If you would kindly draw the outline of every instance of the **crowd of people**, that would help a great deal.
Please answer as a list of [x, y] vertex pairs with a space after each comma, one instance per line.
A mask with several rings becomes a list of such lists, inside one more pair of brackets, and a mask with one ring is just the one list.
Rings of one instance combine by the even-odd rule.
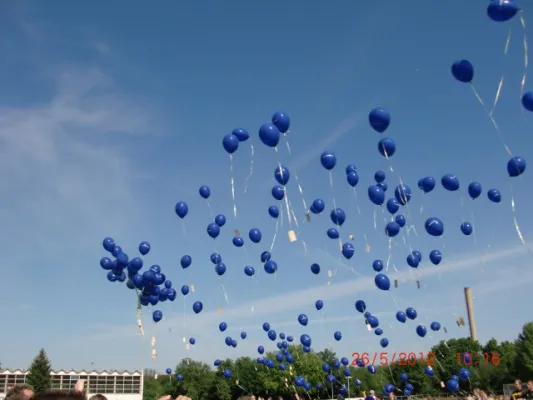
[[[40, 393], [34, 393], [33, 389], [27, 385], [17, 385], [9, 390], [4, 400], [108, 400], [103, 394], [96, 394], [87, 399], [84, 380], [79, 380], [72, 391], [56, 390], [51, 390]], [[533, 400], [533, 380], [529, 380], [525, 385], [519, 380], [515, 380], [515, 389], [508, 400]], [[490, 400], [491, 398], [483, 391], [479, 389], [475, 389], [472, 396], [465, 397], [465, 400]], [[178, 396], [166, 395], [157, 400], [192, 400], [191, 398], [181, 395]], [[372, 389], [367, 396], [366, 392], [362, 393], [365, 400], [385, 400], [378, 398]], [[248, 397], [248, 400], [265, 400], [261, 397], [256, 398], [253, 394]], [[397, 398], [393, 392], [388, 395], [389, 400], [394, 400]], [[300, 400], [299, 396], [295, 393], [295, 400]], [[272, 396], [266, 400], [275, 400]], [[277, 400], [284, 400], [283, 397], [278, 397]], [[501, 400], [504, 400], [502, 396]]]

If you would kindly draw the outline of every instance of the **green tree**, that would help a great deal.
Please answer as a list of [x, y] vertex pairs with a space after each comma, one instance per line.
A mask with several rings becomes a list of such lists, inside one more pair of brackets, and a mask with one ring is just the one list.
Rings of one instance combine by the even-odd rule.
[[29, 369], [29, 374], [27, 380], [28, 384], [32, 386], [33, 390], [37, 393], [40, 393], [51, 388], [51, 364], [46, 353], [44, 349], [41, 349], [38, 354], [34, 359]]
[[522, 332], [520, 333], [516, 342], [516, 371], [519, 377], [523, 379], [530, 379], [533, 375], [533, 322], [529, 322], [523, 326]]

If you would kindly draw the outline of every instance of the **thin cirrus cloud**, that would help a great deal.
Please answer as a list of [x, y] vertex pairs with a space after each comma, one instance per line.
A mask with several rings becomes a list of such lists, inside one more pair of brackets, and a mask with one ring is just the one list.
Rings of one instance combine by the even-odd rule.
[[[253, 303], [248, 303], [224, 310], [224, 321], [229, 322], [237, 322], [252, 318], [269, 316], [292, 310], [296, 310], [306, 306], [314, 299], [332, 300], [366, 292], [376, 290], [373, 277], [366, 277], [326, 286], [320, 286], [264, 298]], [[474, 268], [482, 263], [486, 265], [504, 259], [508, 259], [523, 254], [527, 249], [523, 246], [517, 246], [490, 253], [471, 256], [465, 256], [441, 265], [437, 268], [421, 269], [419, 277], [428, 277], [444, 273], [449, 273]], [[123, 326], [107, 327], [106, 332], [85, 337], [81, 341], [111, 340], [121, 337], [132, 336], [135, 332], [131, 325]], [[200, 332], [204, 328], [220, 318], [216, 311], [199, 314], [187, 319], [187, 332]], [[171, 329], [181, 329], [184, 325], [183, 318], [170, 318], [165, 321], [165, 326]], [[395, 279], [400, 279], [409, 273], [401, 270], [390, 275]]]

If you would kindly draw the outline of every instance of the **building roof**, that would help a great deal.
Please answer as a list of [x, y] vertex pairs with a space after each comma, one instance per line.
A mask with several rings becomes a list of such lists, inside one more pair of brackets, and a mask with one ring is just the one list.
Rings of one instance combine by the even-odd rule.
[[[132, 371], [122, 370], [62, 370], [52, 370], [50, 375], [72, 375], [107, 376], [142, 376], [143, 371], [136, 370]], [[16, 374], [19, 375], [28, 374], [30, 370], [24, 369], [0, 369], [0, 375]]]

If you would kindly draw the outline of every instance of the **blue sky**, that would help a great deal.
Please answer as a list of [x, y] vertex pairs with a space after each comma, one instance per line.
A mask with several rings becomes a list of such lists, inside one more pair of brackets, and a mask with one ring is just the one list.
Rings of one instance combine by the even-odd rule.
[[[518, 18], [507, 24], [495, 24], [486, 17], [486, 2], [336, 2], [272, 1], [264, 5], [237, 0], [230, 2], [163, 2], [152, 8], [138, 1], [111, 4], [101, 1], [75, 5], [67, 1], [37, 2], [8, 1], [0, 3], [0, 126], [3, 264], [3, 339], [0, 345], [2, 367], [26, 367], [41, 346], [47, 349], [55, 368], [167, 368], [186, 356], [211, 362], [216, 358], [255, 355], [258, 344], [275, 349], [260, 327], [267, 320], [276, 331], [298, 336], [309, 332], [316, 350], [331, 346], [340, 354], [381, 351], [377, 336], [367, 331], [353, 303], [364, 298], [371, 312], [379, 317], [391, 352], [421, 352], [440, 340], [469, 334], [454, 321], [465, 313], [463, 287], [472, 286], [479, 338], [514, 339], [529, 314], [528, 305], [513, 294], [526, 293], [533, 282], [529, 254], [519, 241], [512, 221], [510, 181], [505, 172], [508, 157], [483, 109], [468, 86], [453, 80], [449, 69], [455, 59], [468, 58], [476, 68], [475, 87], [488, 104], [492, 104], [502, 73], [505, 81], [494, 115], [513, 153], [533, 160], [532, 118], [520, 106], [520, 83], [524, 70], [523, 31]], [[110, 284], [98, 263], [105, 254], [100, 240], [111, 235], [132, 258], [143, 239], [153, 245], [144, 265], [159, 264], [176, 288], [193, 283], [197, 291], [160, 306], [166, 319], [153, 325], [148, 309], [144, 312], [145, 338], [137, 335], [135, 294], [119, 283]], [[386, 170], [389, 196], [401, 177], [416, 192], [409, 206], [411, 232], [392, 241], [390, 278], [399, 280], [399, 288], [386, 293], [374, 289], [372, 260], [389, 256], [382, 211], [378, 211], [374, 230], [374, 208], [365, 194], [376, 170]], [[287, 218], [279, 228], [273, 256], [280, 268], [276, 276], [265, 275], [258, 255], [270, 247], [276, 224], [267, 214], [274, 169], [280, 161], [293, 173], [287, 192], [299, 221], [297, 242], [289, 244]], [[349, 217], [340, 232], [345, 239], [353, 233], [356, 254], [350, 261], [338, 259], [338, 244], [325, 236], [329, 215], [313, 216], [309, 223], [294, 178], [297, 174], [308, 205], [315, 198], [323, 198], [331, 210], [334, 199]], [[367, 113], [376, 105], [389, 109], [393, 120], [386, 135], [396, 139], [397, 151], [390, 164], [376, 151], [379, 135], [368, 126]], [[279, 109], [290, 114], [293, 126], [276, 153], [260, 143], [257, 129]], [[533, 194], [531, 171], [512, 181], [517, 217], [527, 241], [532, 235], [530, 199]], [[233, 219], [229, 159], [221, 145], [223, 135], [240, 126], [253, 136], [234, 154], [237, 218]], [[439, 320], [449, 331], [418, 338], [414, 323], [401, 325], [394, 319], [395, 312], [412, 305], [419, 311], [418, 324]], [[447, 193], [441, 187], [424, 197], [416, 187], [418, 179], [429, 174], [439, 180], [444, 173], [456, 173], [464, 188], [458, 193]], [[201, 184], [210, 185], [212, 212], [226, 214], [228, 222], [215, 242], [205, 234], [211, 211], [197, 192]], [[503, 202], [492, 205], [484, 195], [473, 203], [464, 189], [472, 179], [502, 191]], [[261, 229], [264, 241], [237, 249], [231, 243], [234, 228], [245, 234], [253, 227]], [[422, 225], [428, 216], [439, 216], [447, 228], [441, 240], [427, 236]], [[217, 325], [226, 320], [230, 337], [246, 329], [249, 338], [234, 349], [227, 348]], [[323, 150], [334, 151], [339, 162], [333, 173], [333, 191], [319, 160]], [[345, 180], [345, 165], [355, 163], [361, 176], [356, 198]], [[221, 253], [229, 271], [219, 280], [208, 258], [215, 250]], [[421, 251], [425, 260], [418, 270], [409, 269], [404, 260], [412, 248]], [[191, 209], [183, 225], [174, 213], [174, 204], [183, 199]], [[437, 267], [428, 264], [428, 252], [436, 247], [444, 253], [444, 261]], [[465, 238], [458, 228], [464, 220], [474, 223], [475, 235]], [[184, 272], [178, 262], [185, 253], [193, 257], [193, 266]], [[158, 360], [150, 360], [150, 337], [157, 337]], [[253, 265], [259, 272], [253, 281], [243, 274], [244, 265]], [[297, 315], [303, 312], [312, 320], [305, 329], [297, 324]], [[243, 187], [251, 169], [251, 143], [254, 147], [253, 172], [245, 195]], [[193, 336], [198, 342], [187, 352], [181, 338]], [[322, 273], [315, 277], [308, 269], [313, 261], [322, 265]], [[200, 299], [205, 311], [195, 316], [190, 305]], [[509, 53], [503, 56], [509, 28], [512, 32]], [[326, 304], [321, 314], [313, 308], [318, 298]], [[333, 344], [334, 331], [341, 330], [344, 339]], [[526, 21], [532, 10], [523, 2]], [[330, 283], [326, 271], [338, 271]], [[365, 237], [372, 249], [365, 253]]]

